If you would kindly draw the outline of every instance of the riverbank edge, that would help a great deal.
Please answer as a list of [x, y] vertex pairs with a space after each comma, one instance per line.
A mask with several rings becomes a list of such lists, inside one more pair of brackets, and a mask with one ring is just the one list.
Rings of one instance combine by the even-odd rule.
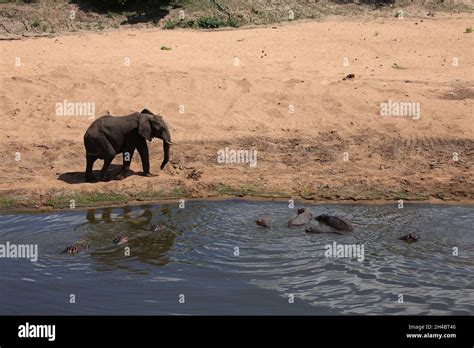
[[[97, 193], [90, 193], [90, 197], [82, 192], [81, 195], [90, 199], [88, 203], [80, 200], [71, 204], [72, 199], [77, 198], [76, 194], [64, 195], [64, 199], [60, 201], [54, 201], [50, 198], [47, 202], [19, 201], [7, 196], [0, 195], [0, 214], [11, 213], [35, 213], [54, 212], [74, 210], [84, 210], [110, 208], [119, 208], [127, 206], [157, 205], [160, 204], [178, 204], [184, 200], [184, 202], [195, 201], [230, 201], [234, 200], [268, 202], [272, 201], [277, 202], [289, 202], [291, 199], [295, 204], [312, 206], [334, 204], [371, 205], [398, 205], [402, 200], [404, 204], [464, 205], [465, 206], [474, 206], [474, 200], [469, 198], [462, 198], [456, 197], [452, 199], [443, 199], [432, 197], [428, 197], [424, 199], [401, 198], [395, 196], [391, 198], [365, 199], [346, 198], [342, 199], [334, 197], [320, 198], [306, 198], [301, 196], [293, 195], [258, 194], [217, 194], [213, 195], [188, 197], [184, 196], [179, 197], [175, 196], [145, 199], [132, 199], [126, 195], [111, 195], [112, 199], [108, 200], [97, 200]], [[123, 196], [123, 200], [117, 200], [117, 196]], [[103, 196], [109, 196], [106, 194], [100, 194]], [[52, 202], [60, 202], [55, 204]]]

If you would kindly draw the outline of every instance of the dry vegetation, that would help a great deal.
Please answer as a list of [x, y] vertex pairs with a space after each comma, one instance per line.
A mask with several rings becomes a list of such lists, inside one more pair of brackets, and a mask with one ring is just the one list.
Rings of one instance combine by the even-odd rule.
[[77, 1], [55, 0], [19, 1], [0, 0], [0, 37], [51, 35], [67, 32], [75, 32], [85, 30], [100, 31], [132, 26], [137, 27], [160, 27], [165, 29], [186, 28], [194, 28], [209, 29], [278, 23], [296, 20], [320, 20], [333, 16], [346, 16], [366, 18], [394, 17], [401, 8], [411, 17], [426, 16], [428, 11], [433, 17], [436, 11], [455, 13], [473, 11], [473, 5], [471, 0], [350, 0], [197, 0], [169, 0], [153, 1], [153, 6], [145, 6], [139, 1], [131, 1], [135, 5], [109, 6], [103, 4], [122, 1]]

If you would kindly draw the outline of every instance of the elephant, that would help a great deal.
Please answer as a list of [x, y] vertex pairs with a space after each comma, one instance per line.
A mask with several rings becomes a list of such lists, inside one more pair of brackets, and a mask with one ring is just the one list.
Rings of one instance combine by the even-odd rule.
[[97, 180], [92, 171], [94, 162], [98, 159], [103, 159], [104, 163], [100, 173], [100, 180], [109, 181], [108, 169], [115, 156], [119, 153], [123, 153], [123, 165], [121, 171], [116, 175], [115, 179], [123, 179], [130, 166], [135, 149], [137, 149], [142, 161], [144, 176], [153, 176], [150, 172], [149, 156], [148, 151], [147, 140], [150, 141], [154, 138], [159, 138], [163, 140], [163, 148], [164, 156], [161, 166], [161, 171], [169, 161], [170, 144], [172, 144], [169, 129], [162, 117], [154, 114], [146, 108], [139, 113], [138, 112], [125, 116], [116, 117], [107, 115], [99, 118], [92, 123], [87, 130], [84, 136], [84, 144], [86, 151], [86, 167], [85, 178], [86, 182], [93, 182]]

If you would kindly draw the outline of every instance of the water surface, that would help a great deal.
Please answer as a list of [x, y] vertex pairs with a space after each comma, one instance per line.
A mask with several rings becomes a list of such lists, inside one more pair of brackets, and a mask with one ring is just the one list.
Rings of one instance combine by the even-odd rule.
[[[0, 258], [0, 314], [293, 314], [326, 315], [352, 314], [471, 315], [474, 311], [474, 208], [467, 206], [407, 205], [401, 210], [395, 205], [378, 206], [346, 205], [307, 206], [314, 216], [325, 213], [346, 217], [356, 227], [352, 233], [306, 235], [304, 227], [287, 229], [287, 221], [297, 213], [284, 202], [253, 202], [235, 200], [231, 201], [188, 201], [184, 210], [176, 205], [162, 205], [35, 214], [0, 214], [0, 243], [38, 244], [39, 258], [37, 262], [24, 259]], [[332, 243], [364, 245], [364, 260], [325, 257], [325, 246]], [[67, 244], [87, 243], [89, 249], [75, 255], [61, 254]], [[117, 234], [129, 235], [130, 256], [126, 256], [124, 246], [115, 246], [112, 241]], [[408, 233], [420, 234], [419, 243], [407, 244], [397, 238]], [[259, 228], [254, 221], [264, 215], [273, 226], [269, 229]], [[167, 227], [163, 233], [151, 233], [150, 225], [164, 222]], [[459, 256], [453, 256], [453, 248], [458, 248]], [[399, 303], [399, 294], [403, 294], [403, 303]], [[184, 295], [184, 303], [179, 303], [180, 295]], [[313, 225], [323, 228], [316, 220]], [[71, 303], [72, 293], [76, 303]]]

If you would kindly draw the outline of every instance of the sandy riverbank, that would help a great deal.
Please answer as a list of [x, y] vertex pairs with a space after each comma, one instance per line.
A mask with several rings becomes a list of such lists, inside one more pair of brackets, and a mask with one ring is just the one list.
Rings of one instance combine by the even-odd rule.
[[[65, 206], [72, 197], [81, 205], [170, 199], [233, 196], [289, 197], [316, 200], [441, 200], [470, 202], [474, 201], [474, 128], [473, 33], [463, 33], [474, 21], [473, 15], [462, 14], [423, 19], [338, 20], [289, 24], [284, 26], [213, 32], [146, 30], [120, 30], [102, 33], [85, 33], [47, 38], [0, 42], [2, 92], [1, 97], [0, 157], [3, 169], [0, 175], [0, 201], [3, 206]], [[125, 115], [145, 107], [163, 115], [171, 130], [174, 143], [170, 163], [161, 173], [158, 168], [162, 158], [161, 141], [155, 139], [150, 145], [152, 172], [160, 175], [150, 178], [132, 175], [121, 181], [91, 184], [83, 183], [85, 161], [82, 137], [91, 120], [86, 117], [58, 117], [55, 113], [55, 104], [63, 101], [95, 103], [96, 115]], [[420, 118], [380, 117], [380, 103], [389, 101], [420, 103]], [[257, 151], [257, 166], [217, 163], [217, 151], [227, 148]], [[135, 155], [131, 170], [141, 172], [139, 157]], [[354, 79], [342, 80], [349, 73], [356, 74]], [[120, 165], [121, 155], [113, 163]], [[21, 65], [15, 66], [17, 56]]]

